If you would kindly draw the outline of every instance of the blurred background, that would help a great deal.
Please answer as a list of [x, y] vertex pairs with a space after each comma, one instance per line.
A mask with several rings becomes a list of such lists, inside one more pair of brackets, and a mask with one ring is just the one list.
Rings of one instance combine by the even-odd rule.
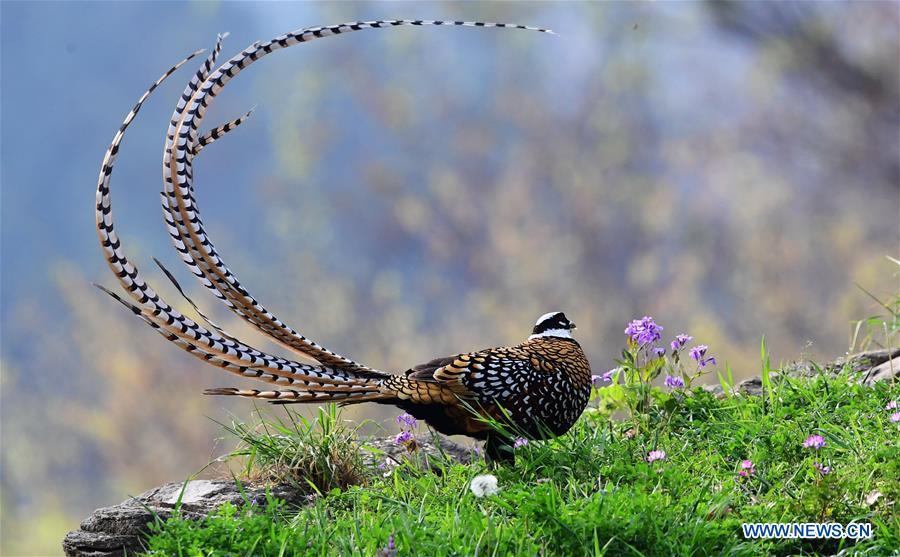
[[[318, 342], [372, 366], [398, 371], [440, 355], [521, 341], [543, 312], [562, 309], [579, 325], [578, 335], [598, 374], [614, 366], [629, 319], [652, 314], [670, 336], [686, 330], [742, 378], [759, 372], [759, 339], [765, 334], [776, 362], [803, 358], [830, 359], [847, 352], [851, 321], [878, 312], [856, 283], [880, 297], [896, 292], [897, 280], [885, 255], [897, 256], [900, 227], [900, 147], [898, 139], [900, 21], [896, 3], [402, 3], [2, 3], [2, 539], [1, 554], [59, 554], [62, 536], [94, 509], [169, 481], [180, 481], [232, 446], [215, 421], [250, 416], [249, 402], [200, 396], [203, 387], [241, 384], [173, 347], [89, 284], [114, 285], [93, 231], [94, 188], [103, 151], [134, 101], [151, 81], [188, 52], [212, 45], [217, 32], [231, 31], [224, 54], [296, 28], [361, 19], [398, 18], [498, 20], [552, 27], [561, 38], [519, 31], [430, 28], [362, 32], [295, 47], [268, 57], [228, 85], [205, 120], [210, 127], [259, 106], [249, 122], [204, 152], [195, 165], [196, 191], [211, 238], [249, 290], [278, 315]], [[189, 278], [171, 248], [157, 207], [163, 134], [176, 99], [193, 70], [184, 69], [152, 98], [128, 133], [112, 183], [115, 213], [126, 251], [173, 304], [182, 302], [149, 260], [160, 256], [216, 320], [258, 345], [269, 348]], [[367, 404], [344, 413], [347, 418], [390, 421], [380, 409]]]

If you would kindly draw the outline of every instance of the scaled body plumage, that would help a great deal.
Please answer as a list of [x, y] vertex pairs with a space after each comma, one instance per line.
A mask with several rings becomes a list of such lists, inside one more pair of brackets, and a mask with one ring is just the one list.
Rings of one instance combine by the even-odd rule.
[[[516, 427], [529, 436], [566, 433], [585, 407], [590, 390], [590, 367], [580, 347], [571, 336], [572, 324], [559, 312], [542, 315], [528, 340], [516, 346], [496, 348], [435, 360], [397, 375], [377, 370], [340, 355], [307, 338], [275, 316], [246, 291], [221, 258], [206, 233], [193, 196], [193, 160], [203, 148], [246, 121], [249, 113], [200, 136], [199, 130], [207, 108], [225, 84], [247, 66], [275, 50], [327, 36], [365, 29], [413, 25], [444, 25], [486, 27], [511, 27], [547, 32], [542, 29], [501, 24], [396, 20], [354, 23], [299, 30], [262, 43], [257, 42], [215, 69], [223, 36], [183, 91], [172, 117], [166, 137], [163, 159], [164, 187], [160, 197], [169, 234], [184, 263], [201, 283], [231, 310], [280, 345], [319, 362], [316, 366], [272, 355], [245, 344], [208, 320], [192, 300], [188, 300], [208, 326], [204, 326], [177, 312], [148, 285], [124, 253], [113, 225], [109, 187], [110, 177], [123, 134], [151, 92], [167, 77], [199, 52], [182, 61], [154, 83], [128, 115], [105, 155], [98, 184], [96, 214], [98, 235], [108, 263], [131, 301], [104, 289], [170, 341], [195, 356], [235, 374], [271, 383], [271, 390], [210, 389], [208, 394], [235, 395], [286, 403], [334, 401], [343, 403], [374, 402], [396, 405], [421, 418], [443, 433], [493, 439], [491, 429], [471, 409], [501, 419], [500, 406], [508, 411]], [[187, 300], [171, 273], [162, 269]]]

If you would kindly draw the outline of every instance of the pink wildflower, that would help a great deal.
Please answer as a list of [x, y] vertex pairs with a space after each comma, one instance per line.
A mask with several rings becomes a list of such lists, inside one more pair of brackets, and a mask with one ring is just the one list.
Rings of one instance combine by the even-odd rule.
[[820, 449], [826, 445], [824, 438], [820, 435], [812, 435], [807, 437], [803, 443], [803, 448], [812, 448], [816, 450]]

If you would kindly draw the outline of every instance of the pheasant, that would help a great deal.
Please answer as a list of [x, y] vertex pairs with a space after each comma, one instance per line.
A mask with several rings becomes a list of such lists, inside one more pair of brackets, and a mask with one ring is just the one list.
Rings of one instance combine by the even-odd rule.
[[545, 314], [537, 321], [529, 338], [517, 346], [488, 349], [439, 359], [411, 368], [404, 374], [391, 374], [354, 361], [328, 349], [299, 333], [262, 306], [242, 285], [221, 258], [205, 230], [193, 196], [193, 159], [203, 148], [239, 126], [250, 116], [249, 112], [200, 136], [199, 131], [206, 110], [227, 82], [252, 63], [274, 51], [318, 38], [371, 28], [432, 25], [519, 28], [552, 34], [546, 29], [500, 23], [386, 20], [301, 29], [264, 42], [257, 42], [216, 68], [216, 63], [225, 35], [219, 35], [215, 46], [185, 88], [171, 118], [164, 145], [162, 207], [167, 230], [184, 263], [200, 282], [232, 311], [279, 345], [319, 362], [312, 365], [266, 353], [235, 338], [207, 318], [159, 260], [160, 268], [201, 318], [205, 326], [185, 316], [168, 304], [143, 278], [124, 253], [112, 219], [110, 178], [124, 133], [152, 92], [171, 74], [203, 51], [196, 51], [167, 71], [146, 91], [126, 117], [104, 157], [97, 186], [96, 225], [105, 259], [130, 299], [98, 286], [171, 342], [196, 357], [236, 375], [249, 377], [274, 385], [268, 390], [222, 388], [206, 390], [206, 394], [240, 396], [267, 400], [276, 404], [334, 402], [345, 404], [372, 402], [400, 407], [445, 434], [462, 434], [487, 441], [487, 454], [494, 459], [506, 458], [503, 439], [485, 418], [510, 421], [516, 430], [530, 437], [565, 434], [585, 408], [590, 392], [590, 365], [572, 333], [574, 326], [561, 311]]

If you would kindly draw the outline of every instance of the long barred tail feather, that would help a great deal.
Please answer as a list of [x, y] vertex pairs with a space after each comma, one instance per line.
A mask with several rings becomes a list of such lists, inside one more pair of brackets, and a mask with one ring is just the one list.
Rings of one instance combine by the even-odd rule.
[[225, 338], [234, 341], [238, 340], [228, 333], [221, 327], [211, 320], [187, 294], [184, 290], [179, 282], [174, 276], [155, 256], [153, 260], [159, 268], [169, 280], [183, 298], [203, 320], [206, 324]]
[[[185, 293], [180, 284], [166, 267], [158, 260], [158, 259], [152, 258], [181, 295], [207, 324], [225, 338], [237, 343], [242, 342], [226, 332], [219, 326], [209, 319], [189, 296]], [[346, 379], [335, 380], [323, 379], [322, 381], [332, 384], [341, 384], [348, 383]], [[283, 359], [278, 359], [283, 364], [294, 363]], [[285, 379], [290, 379], [291, 375], [285, 374], [281, 376]], [[322, 366], [315, 366], [324, 371], [326, 369]], [[357, 384], [357, 381], [351, 380], [349, 383]], [[263, 354], [256, 349], [255, 354]], [[197, 350], [196, 345], [191, 350]], [[306, 366], [308, 364], [298, 364]]]
[[226, 134], [235, 129], [247, 120], [252, 114], [255, 109], [251, 109], [243, 115], [211, 130], [198, 139], [193, 151], [194, 157], [206, 146], [221, 138]]
[[212, 353], [206, 352], [196, 345], [186, 341], [168, 332], [152, 320], [146, 317], [139, 307], [101, 285], [95, 284], [95, 286], [123, 305], [169, 341], [196, 357], [210, 364], [221, 368], [231, 373], [242, 377], [254, 379], [280, 386], [290, 387], [323, 393], [363, 392], [367, 393], [380, 392], [375, 386], [362, 385], [341, 391], [336, 391], [335, 387], [331, 387], [309, 381], [300, 376], [296, 377], [275, 374], [251, 367], [235, 365], [218, 357]]
[[112, 216], [110, 190], [110, 178], [124, 133], [152, 91], [179, 67], [198, 53], [194, 53], [167, 72], [148, 89], [128, 114], [105, 154], [98, 181], [96, 215], [98, 236], [108, 264], [126, 292], [137, 303], [129, 302], [105, 289], [110, 294], [171, 341], [196, 356], [227, 369], [239, 371], [241, 375], [273, 380], [295, 384], [298, 380], [305, 389], [342, 391], [356, 387], [364, 387], [370, 391], [380, 377], [349, 373], [295, 362], [267, 354], [237, 341], [207, 330], [173, 309], [144, 280], [135, 266], [128, 261], [115, 230]]
[[[495, 23], [404, 20], [385, 21], [358, 22], [299, 30], [268, 41], [255, 43], [217, 69], [198, 86], [192, 81], [179, 102], [168, 133], [164, 158], [165, 190], [162, 197], [165, 220], [174, 245], [193, 274], [229, 308], [251, 324], [283, 346], [306, 354], [331, 367], [350, 371], [371, 370], [367, 367], [340, 356], [300, 334], [271, 313], [246, 291], [220, 257], [203, 227], [198, 208], [193, 197], [192, 160], [202, 139], [196, 138], [206, 110], [224, 85], [250, 64], [276, 50], [318, 38], [370, 28], [429, 25], [448, 25], [482, 27], [508, 27], [545, 32], [550, 30], [524, 26]], [[193, 94], [189, 102], [183, 100]]]
[[[228, 282], [229, 276], [213, 273], [203, 274], [203, 270], [209, 268], [205, 262], [211, 257], [221, 263], [211, 243], [201, 240], [201, 246], [208, 248], [209, 252], [199, 249], [194, 240], [197, 236], [195, 230], [203, 231], [200, 217], [184, 219], [172, 199], [172, 176], [178, 174], [188, 175], [192, 170], [190, 166], [185, 166], [184, 162], [192, 159], [200, 142], [194, 134], [189, 141], [179, 138], [179, 144], [187, 148], [183, 157], [173, 159], [173, 146], [175, 142], [175, 131], [185, 115], [186, 108], [197, 92], [198, 86], [206, 77], [218, 51], [222, 40], [221, 35], [217, 42], [217, 49], [189, 83], [178, 102], [167, 132], [163, 159], [164, 171], [164, 188], [161, 197], [167, 228], [176, 249], [193, 274], [233, 311], [255, 326], [277, 343], [300, 352], [334, 368], [371, 375], [387, 375], [350, 360], [322, 347], [291, 329], [287, 334], [276, 326], [261, 328], [254, 318], [254, 312], [264, 312], [269, 315], [266, 309], [257, 303], [255, 308], [244, 304], [237, 305], [222, 293], [237, 288], [244, 298], [251, 296], [235, 280]], [[215, 135], [215, 130], [207, 135]], [[190, 228], [184, 223], [189, 222]]]
[[388, 393], [372, 392], [338, 393], [330, 392], [326, 393], [306, 392], [294, 389], [261, 390], [255, 389], [220, 388], [204, 389], [204, 395], [227, 396], [237, 396], [246, 398], [263, 399], [274, 404], [287, 404], [321, 402], [337, 402], [341, 404], [352, 404], [363, 402], [375, 401], [395, 398]]

